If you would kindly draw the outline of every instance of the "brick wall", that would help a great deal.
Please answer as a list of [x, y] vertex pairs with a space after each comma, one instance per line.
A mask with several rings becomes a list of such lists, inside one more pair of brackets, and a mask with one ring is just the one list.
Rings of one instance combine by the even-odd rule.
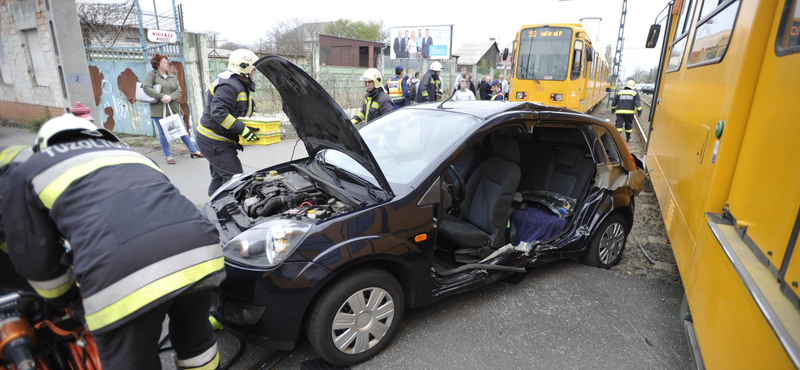
[[50, 118], [58, 117], [65, 113], [65, 109], [60, 107], [51, 107], [21, 103], [0, 101], [0, 120], [5, 120], [17, 123], [26, 123], [44, 118], [49, 110], [50, 114]]

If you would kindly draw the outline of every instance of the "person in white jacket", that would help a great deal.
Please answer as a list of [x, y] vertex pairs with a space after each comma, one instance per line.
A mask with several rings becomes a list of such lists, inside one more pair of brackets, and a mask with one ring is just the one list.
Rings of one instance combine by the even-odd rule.
[[476, 100], [474, 93], [468, 89], [468, 81], [463, 79], [460, 83], [460, 89], [454, 94], [453, 101], [472, 101]]

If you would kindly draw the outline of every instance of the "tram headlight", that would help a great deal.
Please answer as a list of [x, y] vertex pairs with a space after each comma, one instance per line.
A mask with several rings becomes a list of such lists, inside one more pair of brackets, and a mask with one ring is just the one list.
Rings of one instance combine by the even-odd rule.
[[516, 99], [518, 99], [523, 100], [527, 98], [527, 93], [525, 92], [520, 91], [516, 92]]
[[559, 93], [551, 93], [550, 96], [550, 101], [557, 102], [561, 102], [563, 99], [563, 94]]

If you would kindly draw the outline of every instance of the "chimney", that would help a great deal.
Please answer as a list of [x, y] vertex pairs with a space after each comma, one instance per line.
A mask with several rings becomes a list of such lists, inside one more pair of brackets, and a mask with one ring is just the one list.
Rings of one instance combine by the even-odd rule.
[[490, 38], [490, 41], [496, 41], [496, 39], [494, 38]]

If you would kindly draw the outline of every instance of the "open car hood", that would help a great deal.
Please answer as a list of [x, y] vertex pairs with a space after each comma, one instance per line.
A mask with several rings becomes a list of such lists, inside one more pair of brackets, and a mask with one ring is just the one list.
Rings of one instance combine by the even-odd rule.
[[254, 67], [267, 77], [276, 88], [281, 96], [283, 108], [300, 139], [302, 139], [311, 158], [322, 149], [332, 149], [347, 154], [371, 173], [385, 192], [390, 196], [394, 195], [388, 182], [363, 139], [344, 111], [324, 89], [306, 72], [280, 56], [271, 55], [260, 58]]

